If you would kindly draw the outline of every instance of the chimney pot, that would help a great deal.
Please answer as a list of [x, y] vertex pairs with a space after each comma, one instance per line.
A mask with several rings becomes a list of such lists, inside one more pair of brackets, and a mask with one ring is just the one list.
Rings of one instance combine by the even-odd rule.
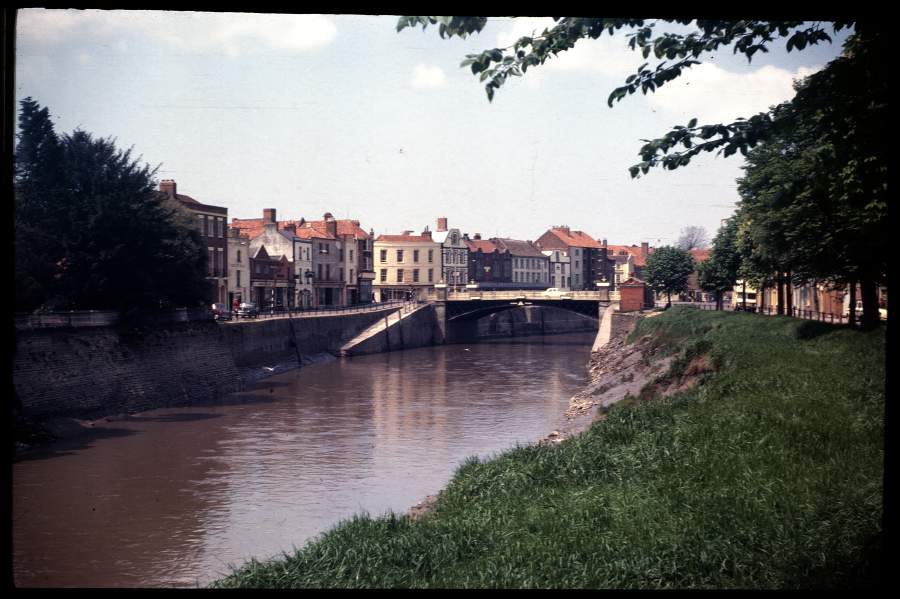
[[174, 199], [177, 195], [177, 190], [176, 181], [169, 179], [160, 181], [159, 187], [160, 191], [167, 194], [170, 199]]

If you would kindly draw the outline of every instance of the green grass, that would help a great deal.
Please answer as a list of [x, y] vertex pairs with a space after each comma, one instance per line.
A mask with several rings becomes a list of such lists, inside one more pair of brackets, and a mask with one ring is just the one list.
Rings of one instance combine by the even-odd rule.
[[523, 446], [484, 463], [472, 458], [462, 465], [441, 497], [434, 513], [416, 522], [405, 516], [353, 517], [292, 555], [264, 563], [250, 561], [215, 586], [278, 587], [810, 588], [874, 586], [880, 582], [884, 415], [884, 330], [864, 333], [785, 318], [673, 308], [663, 315], [641, 321], [632, 338], [652, 334], [658, 355], [676, 354], [682, 363], [701, 350], [716, 368], [697, 387], [670, 397], [646, 399], [615, 408], [584, 434], [554, 446]]

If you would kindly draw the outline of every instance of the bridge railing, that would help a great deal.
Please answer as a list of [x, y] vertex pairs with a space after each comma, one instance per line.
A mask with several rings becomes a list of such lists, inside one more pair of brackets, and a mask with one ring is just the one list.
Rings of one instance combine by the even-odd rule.
[[[447, 290], [446, 299], [450, 301], [486, 300], [574, 300], [609, 301], [609, 291], [562, 291], [558, 293], [547, 294], [543, 291], [527, 290], [478, 290], [456, 291]], [[431, 301], [444, 299], [444, 293], [436, 290], [429, 290], [426, 297]]]

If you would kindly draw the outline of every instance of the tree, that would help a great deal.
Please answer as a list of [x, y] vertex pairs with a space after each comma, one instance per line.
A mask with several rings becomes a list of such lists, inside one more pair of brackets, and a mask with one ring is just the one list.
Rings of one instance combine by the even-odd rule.
[[689, 226], [682, 229], [675, 247], [688, 251], [693, 249], [706, 248], [708, 245], [708, 236], [704, 227], [698, 226]]
[[695, 269], [695, 264], [692, 256], [688, 252], [672, 246], [662, 246], [648, 256], [644, 272], [647, 283], [656, 291], [665, 291], [667, 295], [667, 307], [671, 305], [671, 294], [686, 291], [688, 279]]
[[[606, 99], [609, 106], [638, 91], [647, 94], [680, 76], [684, 70], [700, 63], [700, 57], [729, 47], [751, 60], [755, 54], [768, 52], [768, 45], [779, 39], [786, 39], [785, 46], [788, 51], [799, 50], [832, 39], [818, 23], [810, 25], [803, 21], [794, 21], [659, 19], [655, 20], [610, 18], [554, 17], [555, 25], [531, 36], [523, 36], [509, 47], [488, 49], [478, 54], [467, 55], [460, 66], [467, 67], [485, 83], [485, 90], [489, 101], [509, 77], [523, 76], [527, 71], [572, 48], [583, 38], [597, 39], [605, 32], [612, 36], [627, 30], [628, 46], [646, 59], [652, 53], [658, 62], [653, 69], [646, 62]], [[687, 165], [697, 153], [717, 150], [726, 157], [738, 151], [745, 152], [767, 137], [771, 129], [771, 117], [765, 112], [727, 124], [711, 124], [698, 126], [697, 119], [691, 119], [686, 126], [677, 126], [661, 138], [646, 141], [640, 152], [643, 161], [628, 168], [633, 178], [656, 166], [672, 169]], [[420, 24], [423, 29], [437, 24], [440, 37], [467, 37], [482, 30], [487, 23], [486, 17], [428, 16], [402, 16], [397, 23], [397, 32]], [[880, 35], [880, 24], [860, 24], [850, 19], [831, 23], [834, 33], [852, 26]], [[694, 27], [689, 33], [657, 32], [658, 26]], [[887, 53], [883, 53], [879, 64], [887, 68]], [[674, 151], [682, 145], [684, 151]]]
[[206, 252], [199, 235], [177, 206], [156, 191], [153, 179], [155, 170], [131, 158], [131, 150], [119, 151], [112, 139], [96, 139], [80, 129], [58, 138], [46, 111], [29, 98], [22, 102], [19, 139], [16, 151], [16, 309], [27, 311], [38, 309], [114, 309], [126, 311], [169, 304], [194, 305], [204, 297], [206, 266]]
[[737, 280], [742, 261], [737, 245], [737, 237], [739, 221], [736, 215], [726, 221], [718, 231], [713, 241], [709, 258], [698, 265], [699, 277], [699, 283], [702, 289], [715, 293], [717, 310], [723, 310], [723, 295], [725, 291], [732, 290]]

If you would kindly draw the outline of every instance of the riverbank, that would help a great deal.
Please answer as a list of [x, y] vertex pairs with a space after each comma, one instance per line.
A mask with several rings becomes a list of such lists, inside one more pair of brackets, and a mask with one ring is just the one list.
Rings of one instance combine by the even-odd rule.
[[576, 415], [598, 423], [561, 441], [517, 448], [488, 461], [466, 460], [437, 501], [433, 511], [418, 519], [405, 515], [351, 518], [288, 557], [267, 562], [250, 561], [216, 586], [299, 587], [805, 588], [875, 586], [880, 576], [884, 422], [884, 329], [866, 334], [814, 322], [675, 308], [657, 317], [643, 320], [616, 351], [595, 363], [591, 385], [582, 396], [586, 410], [573, 403]]

